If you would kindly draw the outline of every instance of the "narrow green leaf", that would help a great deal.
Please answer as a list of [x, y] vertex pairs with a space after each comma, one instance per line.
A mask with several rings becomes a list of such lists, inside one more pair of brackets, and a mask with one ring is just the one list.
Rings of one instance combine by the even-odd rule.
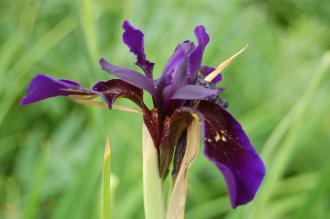
[[297, 137], [302, 126], [307, 112], [308, 107], [311, 103], [319, 88], [322, 80], [325, 75], [329, 70], [330, 62], [330, 52], [328, 52], [323, 55], [321, 62], [317, 68], [309, 86], [302, 98], [297, 104], [294, 108], [298, 107], [296, 112], [291, 116], [293, 117], [291, 121], [290, 126], [286, 127], [282, 127], [281, 133], [276, 143], [278, 144], [283, 134], [287, 134], [280, 149], [274, 158], [271, 164], [266, 161], [266, 164], [268, 164], [267, 171], [268, 173], [266, 177], [262, 187], [257, 198], [254, 203], [249, 210], [248, 217], [246, 218], [264, 218], [263, 210], [267, 208], [263, 208], [273, 194], [277, 184], [283, 174], [293, 155], [293, 153], [297, 148]]
[[47, 166], [46, 157], [47, 159], [47, 153], [48, 147], [47, 149], [47, 144], [43, 144], [45, 145], [41, 145], [41, 148], [40, 159], [37, 164], [36, 170], [33, 183], [29, 191], [26, 202], [26, 205], [24, 209], [24, 218], [27, 219], [32, 219], [37, 218], [38, 213], [40, 206], [41, 192], [45, 176], [45, 170]]
[[110, 156], [110, 143], [109, 136], [106, 140], [105, 150], [104, 154], [103, 173], [102, 195], [102, 219], [110, 219], [110, 173], [111, 169]]

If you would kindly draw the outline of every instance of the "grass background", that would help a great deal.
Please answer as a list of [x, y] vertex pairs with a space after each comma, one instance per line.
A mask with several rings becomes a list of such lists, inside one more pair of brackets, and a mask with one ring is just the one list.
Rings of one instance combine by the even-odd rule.
[[[266, 162], [267, 168], [267, 178], [253, 203], [235, 210], [230, 209], [223, 177], [215, 167], [201, 154], [193, 166], [190, 176], [186, 219], [238, 218], [260, 219], [265, 218], [330, 218], [330, 126], [329, 75], [330, 56], [327, 52], [330, 46], [330, 2], [326, 0], [218, 0], [163, 1], [149, 0], [93, 0], [0, 0], [0, 218], [12, 219], [21, 218], [31, 219], [35, 218], [70, 219], [98, 218], [100, 214], [100, 195], [103, 152], [106, 135], [110, 135], [112, 148], [112, 218], [143, 218], [141, 146], [141, 118], [133, 114], [77, 105], [63, 98], [52, 99], [25, 107], [19, 106], [19, 101], [34, 73], [41, 72], [77, 81], [90, 88], [96, 81], [110, 79], [109, 75], [101, 71], [98, 65], [98, 57], [105, 57], [113, 63], [134, 68], [134, 58], [121, 41], [121, 22], [126, 18], [145, 31], [145, 50], [150, 60], [156, 62], [155, 72], [158, 76], [177, 43], [187, 39], [194, 39], [193, 30], [195, 25], [204, 24], [212, 39], [205, 53], [203, 63], [215, 66], [249, 42], [249, 49], [224, 72], [224, 79], [221, 85], [227, 88], [224, 97], [230, 103], [229, 109], [242, 123], [251, 140]], [[128, 101], [119, 100], [121, 104], [130, 105]]]

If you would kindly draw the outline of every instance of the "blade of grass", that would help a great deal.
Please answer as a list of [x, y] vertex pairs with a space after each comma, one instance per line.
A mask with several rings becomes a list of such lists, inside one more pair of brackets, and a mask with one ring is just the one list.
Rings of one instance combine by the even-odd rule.
[[267, 212], [267, 219], [284, 218], [285, 218], [285, 215], [291, 211], [295, 210], [300, 208], [303, 202], [303, 195], [301, 194], [297, 194], [299, 195], [296, 195], [280, 199], [276, 201], [268, 203], [266, 209], [270, 209]]
[[231, 209], [230, 205], [228, 201], [228, 197], [226, 195], [225, 197], [221, 197], [207, 202], [188, 211], [187, 210], [186, 218], [194, 219], [207, 218], [214, 218], [219, 215], [224, 213]]
[[80, 5], [80, 11], [79, 15], [80, 23], [79, 21], [85, 39], [85, 43], [89, 53], [91, 62], [94, 63], [98, 63], [94, 60], [98, 60], [100, 55], [99, 55], [97, 27], [96, 24], [96, 15], [95, 10], [96, 8], [95, 1], [83, 0], [83, 1]]
[[19, 21], [18, 28], [13, 35], [10, 36], [3, 44], [3, 46], [0, 51], [0, 82], [3, 82], [2, 78], [4, 74], [4, 70], [7, 69], [8, 65], [14, 60], [14, 56], [21, 46], [30, 35], [34, 28], [37, 19], [37, 15], [42, 1], [40, 0], [30, 0], [25, 2]]
[[[49, 50], [59, 42], [72, 31], [75, 27], [74, 21], [71, 16], [69, 16], [61, 21], [53, 28], [44, 35], [31, 49], [27, 50], [15, 64], [8, 74], [6, 80], [14, 84], [20, 84], [22, 79], [23, 79], [35, 63], [41, 59]], [[5, 116], [8, 112], [15, 101], [18, 95], [21, 91], [20, 89], [10, 89], [5, 92], [1, 105], [0, 118], [0, 124], [2, 123]]]
[[[315, 186], [318, 174], [314, 173], [310, 173], [308, 174], [304, 174], [292, 177], [282, 180], [277, 184], [276, 188], [275, 195], [294, 194], [294, 195], [303, 193], [309, 190]], [[206, 202], [201, 205], [191, 207], [187, 214], [186, 218], [197, 218], [195, 219], [204, 218], [214, 218], [231, 210], [230, 205], [228, 201], [228, 196], [227, 196], [214, 199]], [[285, 189], [283, 192], [283, 187]]]
[[102, 203], [102, 219], [110, 219], [110, 173], [111, 169], [110, 158], [110, 142], [109, 137], [107, 137], [106, 142], [104, 156], [103, 171], [102, 198], [103, 202]]
[[321, 173], [318, 179], [318, 181], [313, 190], [308, 193], [300, 210], [296, 215], [295, 218], [298, 219], [302, 219], [313, 218], [313, 217], [312, 213], [318, 202], [323, 198], [328, 198], [330, 187], [329, 178], [330, 180], [330, 164], [328, 164]]
[[328, 72], [330, 64], [330, 52], [326, 52], [323, 56], [317, 68], [309, 86], [302, 98], [301, 102], [297, 111], [293, 119], [287, 132], [287, 135], [284, 141], [282, 146], [279, 150], [274, 159], [272, 163], [268, 165], [267, 170], [268, 173], [262, 186], [256, 199], [250, 209], [248, 209], [249, 211], [246, 218], [264, 218], [263, 211], [265, 205], [273, 193], [275, 186], [280, 178], [283, 174], [292, 157], [294, 151], [297, 150], [297, 137], [300, 130], [303, 124], [303, 121], [307, 112], [307, 109], [316, 94], [319, 87], [324, 76]]
[[[74, 183], [74, 184], [61, 199], [58, 205], [53, 213], [51, 218], [56, 219], [61, 219], [65, 218], [76, 219], [80, 218], [86, 213], [90, 213], [90, 211], [83, 210], [88, 206], [87, 204], [97, 191], [99, 180], [99, 176], [101, 175], [99, 167], [101, 166], [99, 162], [99, 148], [93, 146], [88, 153], [88, 155], [78, 173], [77, 178]], [[87, 218], [85, 214], [84, 218]]]
[[[10, 69], [8, 74], [8, 78], [5, 78], [6, 81], [11, 81], [12, 84], [20, 84], [25, 77], [29, 72], [29, 71], [49, 50], [63, 39], [75, 29], [76, 25], [75, 21], [71, 15], [64, 18], [53, 28], [40, 38], [34, 46], [26, 51], [17, 61], [12, 69]], [[9, 111], [22, 89], [7, 89], [5, 93], [1, 103], [0, 120], [0, 124], [2, 124], [4, 118]], [[102, 14], [107, 8], [104, 8], [97, 16], [101, 16]]]
[[37, 214], [39, 209], [40, 209], [40, 200], [42, 184], [44, 180], [45, 175], [45, 171], [47, 166], [46, 157], [47, 159], [47, 144], [43, 144], [41, 148], [41, 155], [40, 159], [36, 168], [37, 169], [35, 175], [34, 181], [28, 195], [26, 202], [26, 207], [24, 208], [24, 212], [23, 214], [25, 219], [32, 219], [37, 218]]

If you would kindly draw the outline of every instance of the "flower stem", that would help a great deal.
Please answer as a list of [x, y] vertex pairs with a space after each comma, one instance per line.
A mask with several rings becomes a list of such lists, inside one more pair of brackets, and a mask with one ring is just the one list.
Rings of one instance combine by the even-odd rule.
[[165, 214], [164, 203], [163, 198], [162, 183], [159, 172], [157, 152], [150, 134], [145, 124], [143, 124], [142, 133], [142, 140], [143, 162], [143, 189], [144, 201], [145, 219], [165, 219]]

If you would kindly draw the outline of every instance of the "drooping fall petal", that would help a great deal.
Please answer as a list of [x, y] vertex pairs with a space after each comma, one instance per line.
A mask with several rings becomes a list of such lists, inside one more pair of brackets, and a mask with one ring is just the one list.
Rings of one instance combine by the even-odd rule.
[[[148, 113], [149, 111], [143, 101], [143, 91], [136, 87], [118, 79], [115, 79], [107, 81], [101, 81], [94, 85], [93, 89], [88, 89], [84, 88], [76, 82], [70, 80], [60, 79], [55, 78], [44, 74], [37, 74], [32, 80], [28, 87], [26, 95], [22, 98], [21, 103], [23, 105], [29, 104], [45, 99], [58, 96], [69, 96], [73, 100], [79, 103], [90, 104], [90, 99], [93, 99], [97, 97], [102, 97], [107, 104], [111, 110], [113, 104], [116, 99], [121, 97], [130, 99], [134, 102], [142, 109], [144, 113]], [[94, 105], [102, 105], [103, 103], [94, 101]]]
[[137, 59], [136, 64], [137, 65], [142, 68], [148, 78], [152, 79], [152, 74], [154, 63], [150, 62], [146, 57], [144, 50], [144, 35], [142, 31], [133, 27], [126, 19], [123, 24], [122, 26], [125, 31], [124, 30], [123, 36], [123, 40], [125, 44], [129, 47], [130, 51], [131, 52], [135, 55]]
[[76, 82], [69, 80], [59, 79], [43, 74], [37, 74], [32, 80], [27, 89], [26, 95], [22, 98], [21, 103], [22, 105], [26, 105], [45, 99], [52, 97], [58, 96], [81, 95], [85, 96], [92, 95], [96, 95], [96, 93], [92, 91], [86, 89], [81, 86]]
[[206, 156], [221, 170], [225, 178], [228, 188], [232, 206], [236, 207], [247, 203], [253, 199], [265, 175], [265, 168], [262, 161], [251, 144], [247, 136], [244, 132], [240, 124], [225, 110], [213, 102], [205, 101], [201, 101], [197, 109], [202, 113], [205, 118], [205, 127], [204, 134], [205, 152]]

